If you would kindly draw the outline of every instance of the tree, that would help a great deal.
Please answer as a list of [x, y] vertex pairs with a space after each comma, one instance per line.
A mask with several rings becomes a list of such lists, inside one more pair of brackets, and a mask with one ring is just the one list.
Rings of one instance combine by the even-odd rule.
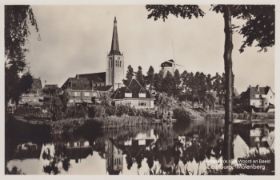
[[[232, 157], [232, 123], [233, 119], [232, 110], [233, 81], [232, 62], [232, 52], [233, 48], [232, 37], [234, 27], [231, 21], [233, 17], [246, 20], [246, 21], [239, 32], [244, 38], [243, 44], [240, 48], [240, 52], [243, 52], [245, 47], [250, 46], [255, 42], [257, 42], [257, 46], [261, 48], [260, 50], [266, 51], [268, 46], [269, 47], [273, 46], [275, 41], [275, 5], [215, 5], [211, 7], [216, 13], [223, 13], [225, 38], [224, 51], [225, 86], [226, 87], [225, 102], [225, 124], [224, 147], [224, 159], [226, 162], [226, 166], [231, 161]], [[189, 19], [193, 17], [203, 16], [204, 12], [196, 5], [146, 5], [146, 9], [149, 11], [148, 18], [154, 18], [154, 20], [161, 18], [165, 21], [170, 13], [178, 17], [187, 18]], [[230, 169], [225, 169], [226, 173], [230, 173]]]
[[163, 92], [165, 92], [170, 96], [175, 94], [175, 89], [176, 89], [175, 85], [174, 78], [170, 72], [168, 70], [167, 73], [165, 77], [162, 82], [162, 88]]
[[19, 78], [17, 74], [12, 74], [11, 71], [7, 71], [8, 74], [6, 75], [9, 81], [12, 78], [16, 78], [11, 82], [16, 82], [14, 87], [9, 86], [5, 88], [7, 89], [5, 90], [9, 89], [9, 92], [7, 92], [11, 100], [18, 104], [20, 97], [22, 93], [26, 93], [31, 89], [33, 81], [33, 79], [30, 73], [28, 72], [24, 74], [20, 77]]
[[165, 113], [165, 112], [169, 111], [172, 106], [173, 102], [173, 99], [170, 97], [165, 93], [160, 93], [162, 94], [159, 94], [157, 99], [157, 103], [159, 106], [160, 111], [161, 109], [161, 113]]
[[178, 69], [176, 69], [174, 73], [174, 77], [175, 89], [174, 95], [178, 95], [179, 93], [181, 82], [180, 74]]
[[210, 74], [208, 74], [206, 78], [207, 91], [208, 91], [212, 90], [213, 86], [212, 88], [212, 78]]
[[154, 76], [155, 76], [154, 72], [154, 68], [151, 66], [150, 66], [148, 71], [147, 74], [147, 79], [146, 77], [147, 80], [146, 81], [149, 86], [150, 84], [150, 89], [153, 85], [154, 87]]
[[154, 77], [154, 86], [156, 91], [161, 92], [163, 91], [162, 87], [163, 85], [162, 80], [163, 82], [163, 72], [161, 69], [158, 74], [157, 72]]
[[[19, 75], [25, 70], [26, 66], [25, 58], [25, 54], [27, 51], [25, 45], [29, 35], [30, 35], [30, 26], [33, 26], [38, 33], [38, 28], [36, 20], [31, 7], [27, 5], [6, 5], [5, 8], [5, 104], [7, 105], [8, 101], [11, 100], [17, 102], [21, 94], [31, 88], [32, 82], [30, 80], [31, 74], [27, 73], [23, 76]], [[25, 88], [18, 88], [21, 84], [25, 84]]]
[[127, 86], [128, 86], [134, 75], [134, 71], [131, 65], [129, 65], [128, 68], [126, 76], [126, 80], [123, 80], [123, 83]]
[[138, 71], [136, 73], [136, 78], [139, 83], [144, 87], [145, 87], [145, 78], [142, 72], [142, 67], [140, 66], [138, 66]]
[[59, 96], [61, 100], [63, 108], [62, 107], [63, 112], [65, 112], [67, 108], [67, 104], [70, 98], [69, 95], [70, 94], [66, 91], [62, 91], [64, 92], [60, 95]]

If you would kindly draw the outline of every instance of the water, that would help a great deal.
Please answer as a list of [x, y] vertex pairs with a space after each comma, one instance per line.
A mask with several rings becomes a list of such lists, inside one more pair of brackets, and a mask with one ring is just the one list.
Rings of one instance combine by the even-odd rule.
[[[213, 166], [211, 169], [212, 173], [220, 170], [222, 164], [221, 159], [223, 120], [208, 120], [201, 121], [192, 121], [188, 124], [160, 125], [144, 125], [140, 127], [130, 127], [119, 129], [110, 129], [99, 131], [94, 130], [90, 136], [77, 135], [65, 138], [51, 138], [46, 135], [41, 134], [42, 138], [35, 138], [37, 131], [24, 138], [19, 138], [14, 134], [14, 138], [6, 139], [6, 171], [17, 173], [30, 174], [89, 174], [93, 175], [116, 174], [131, 175], [144, 174], [205, 174], [209, 173], [209, 166]], [[211, 160], [215, 160], [216, 164], [211, 164]], [[14, 133], [20, 133], [20, 130], [12, 132]]]

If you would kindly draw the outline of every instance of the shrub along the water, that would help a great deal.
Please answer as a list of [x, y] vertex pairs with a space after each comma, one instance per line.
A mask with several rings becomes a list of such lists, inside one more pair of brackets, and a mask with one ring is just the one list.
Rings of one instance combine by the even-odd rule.
[[125, 115], [132, 116], [136, 116], [151, 117], [151, 118], [155, 116], [155, 115], [154, 111], [146, 109], [137, 109], [133, 107], [126, 105], [108, 106], [96, 105], [89, 108], [88, 109], [88, 113], [89, 117], [93, 118], [94, 117], [102, 117], [113, 116], [117, 116], [119, 117]]

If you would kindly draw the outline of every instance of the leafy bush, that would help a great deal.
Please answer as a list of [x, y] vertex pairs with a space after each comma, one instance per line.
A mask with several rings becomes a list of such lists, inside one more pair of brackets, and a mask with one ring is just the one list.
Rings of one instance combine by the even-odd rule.
[[116, 110], [115, 106], [105, 106], [105, 114], [109, 116], [115, 115], [116, 114]]
[[118, 116], [122, 116], [124, 114], [128, 114], [129, 112], [130, 107], [128, 106], [123, 105], [119, 105], [117, 106], [116, 107], [116, 115]]

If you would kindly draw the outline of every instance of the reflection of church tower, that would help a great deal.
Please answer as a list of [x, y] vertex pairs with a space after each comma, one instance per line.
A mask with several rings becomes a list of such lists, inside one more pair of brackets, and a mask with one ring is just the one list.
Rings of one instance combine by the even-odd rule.
[[119, 45], [117, 27], [117, 21], [115, 16], [114, 20], [113, 35], [111, 45], [111, 49], [107, 57], [108, 57], [108, 65], [106, 79], [106, 85], [113, 85], [115, 90], [116, 89], [122, 86], [124, 77], [124, 59], [123, 55], [119, 50]]
[[123, 167], [123, 157], [122, 150], [118, 149], [112, 142], [111, 140], [107, 140], [106, 143], [106, 168], [108, 173], [111, 174], [118, 174], [122, 171]]

